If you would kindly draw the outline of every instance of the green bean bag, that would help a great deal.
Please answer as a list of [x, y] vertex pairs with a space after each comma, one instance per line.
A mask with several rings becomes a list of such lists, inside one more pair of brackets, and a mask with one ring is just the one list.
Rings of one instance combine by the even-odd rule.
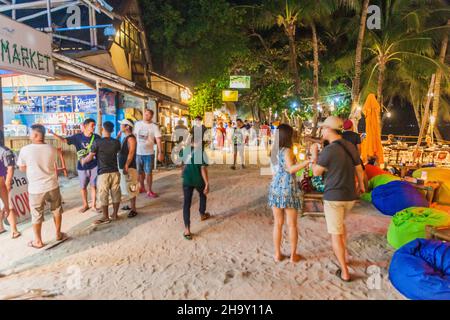
[[450, 215], [446, 212], [430, 208], [412, 207], [401, 211], [395, 214], [392, 219], [388, 229], [387, 238], [388, 243], [393, 247], [397, 249], [410, 242], [418, 238], [425, 238], [425, 226], [428, 225], [437, 227], [448, 226], [450, 225]]
[[380, 174], [382, 175], [378, 175], [369, 180], [368, 187], [369, 185], [369, 190], [372, 190], [379, 186], [381, 186], [393, 181], [401, 180], [401, 178], [393, 175], [391, 174]]
[[450, 205], [450, 168], [423, 168], [415, 171], [413, 174], [413, 178], [421, 178], [423, 171], [427, 172], [427, 181], [439, 181], [442, 183], [436, 194], [436, 199], [437, 203], [444, 205]]
[[371, 203], [372, 203], [372, 193], [370, 192], [366, 192], [368, 193], [364, 193], [360, 196], [361, 200]]

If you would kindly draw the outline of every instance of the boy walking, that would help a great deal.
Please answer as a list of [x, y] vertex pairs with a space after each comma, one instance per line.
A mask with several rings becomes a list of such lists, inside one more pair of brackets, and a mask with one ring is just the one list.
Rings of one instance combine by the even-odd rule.
[[194, 189], [198, 192], [200, 199], [200, 204], [199, 211], [202, 221], [210, 218], [210, 214], [206, 212], [206, 207], [207, 195], [209, 191], [209, 183], [207, 167], [207, 161], [206, 156], [203, 151], [203, 138], [199, 138], [203, 136], [201, 127], [194, 127], [191, 133], [193, 140], [193, 147], [188, 146], [183, 151], [188, 153], [183, 156], [184, 160], [184, 166], [182, 170], [184, 199], [183, 212], [183, 216], [185, 229], [183, 235], [186, 240], [192, 240], [192, 235], [190, 229], [190, 212]]
[[32, 143], [22, 148], [18, 158], [17, 163], [21, 171], [26, 172], [28, 183], [29, 201], [31, 212], [34, 235], [34, 241], [29, 241], [28, 246], [39, 249], [45, 246], [42, 240], [41, 234], [42, 224], [44, 221], [44, 212], [45, 204], [49, 203], [52, 211], [56, 230], [56, 241], [62, 240], [67, 236], [61, 232], [62, 215], [63, 211], [62, 206], [62, 201], [55, 167], [57, 156], [57, 152], [54, 147], [45, 143], [45, 134], [46, 130], [44, 126], [37, 124], [31, 126], [30, 139]]
[[[120, 175], [118, 167], [117, 156], [121, 148], [120, 143], [118, 140], [112, 138], [111, 135], [114, 130], [114, 125], [112, 122], [106, 121], [103, 126], [102, 138], [95, 141], [92, 146], [91, 152], [87, 157], [82, 159], [81, 162], [83, 165], [91, 161], [96, 156], [98, 163], [98, 176], [97, 180], [98, 198], [102, 209], [103, 217], [100, 219], [94, 222], [94, 224], [102, 224], [111, 222], [111, 219], [116, 221], [121, 200], [120, 179]], [[113, 207], [113, 213], [110, 220], [108, 209], [110, 195], [111, 195]]]

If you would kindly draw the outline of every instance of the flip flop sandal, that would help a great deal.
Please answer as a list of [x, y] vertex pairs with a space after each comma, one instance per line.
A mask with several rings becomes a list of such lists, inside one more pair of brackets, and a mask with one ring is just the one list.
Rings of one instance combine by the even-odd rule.
[[16, 239], [20, 237], [21, 235], [21, 233], [19, 232], [15, 232], [17, 233], [13, 233], [12, 238], [12, 239]]
[[201, 221], [204, 221], [210, 218], [211, 217], [210, 213], [206, 213], [202, 215], [201, 216]]
[[183, 233], [183, 237], [187, 240], [192, 240], [192, 234], [189, 234], [187, 235]]
[[68, 235], [66, 233], [62, 233], [61, 231], [61, 239], [54, 239], [59, 242], [60, 241], [62, 241], [66, 239], [67, 237], [68, 239]]
[[8, 231], [5, 229], [1, 231], [0, 230], [0, 234], [6, 233]]
[[342, 278], [342, 270], [340, 269], [338, 269], [335, 274], [341, 281], [346, 282], [351, 282], [351, 278], [347, 280]]
[[28, 247], [35, 248], [33, 249], [38, 249], [38, 250], [43, 248], [46, 246], [44, 245], [41, 247], [35, 246], [33, 242], [34, 241], [30, 241], [29, 243], [28, 241]]
[[137, 216], [139, 214], [137, 212], [132, 210], [132, 211], [129, 212], [127, 216], [129, 217], [127, 218], [132, 218]]
[[111, 220], [110, 219], [106, 220], [104, 219], [100, 219], [93, 222], [95, 223], [92, 224], [97, 225], [107, 224], [111, 223]]
[[88, 207], [83, 207], [85, 208], [81, 208], [79, 211], [80, 213], [84, 213], [88, 211], [90, 208]]
[[121, 208], [123, 211], [127, 211], [131, 210], [131, 207], [127, 205], [128, 206], [125, 206]]

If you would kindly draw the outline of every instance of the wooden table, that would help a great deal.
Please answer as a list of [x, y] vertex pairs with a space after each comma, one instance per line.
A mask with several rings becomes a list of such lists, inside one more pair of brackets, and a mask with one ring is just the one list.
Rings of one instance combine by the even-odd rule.
[[441, 183], [437, 181], [430, 181], [422, 185], [414, 183], [412, 183], [408, 181], [408, 182], [418, 190], [420, 191], [424, 191], [425, 193], [426, 198], [429, 203], [430, 207], [433, 202], [437, 192], [441, 185]]
[[429, 239], [446, 241], [450, 241], [450, 227], [440, 227], [426, 226], [425, 230], [426, 232], [426, 238]]

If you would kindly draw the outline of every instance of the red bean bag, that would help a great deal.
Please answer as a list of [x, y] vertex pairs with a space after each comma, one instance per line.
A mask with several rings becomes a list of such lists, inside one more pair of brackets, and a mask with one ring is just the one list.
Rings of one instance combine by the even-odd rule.
[[365, 165], [365, 172], [369, 180], [376, 176], [383, 174], [389, 174], [389, 172], [387, 172], [381, 169], [380, 167], [369, 164]]

